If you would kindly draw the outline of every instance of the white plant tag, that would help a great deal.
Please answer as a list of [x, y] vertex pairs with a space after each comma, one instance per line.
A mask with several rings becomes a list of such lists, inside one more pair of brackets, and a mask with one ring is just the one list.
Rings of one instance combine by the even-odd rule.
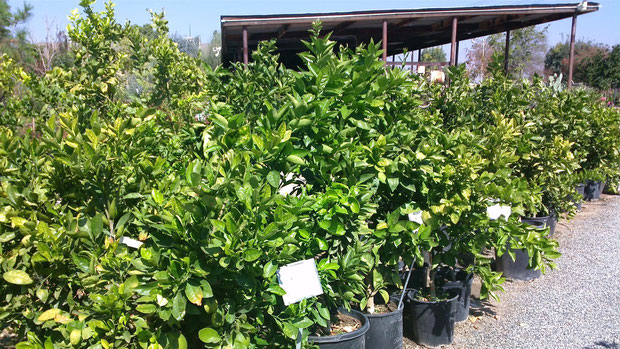
[[501, 214], [504, 216], [507, 221], [511, 214], [512, 213], [511, 206], [504, 205], [500, 205], [500, 209], [502, 212]]
[[487, 207], [487, 213], [488, 217], [492, 220], [497, 220], [500, 216], [504, 216], [506, 220], [510, 217], [512, 210], [511, 212], [511, 207], [506, 205], [495, 204], [495, 205]]
[[422, 213], [422, 211], [416, 211], [412, 213], [407, 214], [409, 215], [408, 216], [409, 221], [415, 222], [419, 224], [423, 224]]
[[487, 211], [488, 218], [492, 220], [496, 220], [500, 217], [502, 213], [501, 208], [499, 204], [495, 204], [495, 205], [487, 207], [486, 211]]
[[287, 293], [282, 296], [285, 305], [289, 305], [311, 297], [315, 297], [323, 293], [318, 273], [314, 259], [309, 259], [282, 266], [278, 271], [278, 279], [280, 286]]
[[120, 238], [119, 243], [121, 243], [126, 245], [129, 247], [137, 249], [141, 247], [143, 244], [143, 242], [127, 237], [124, 237], [124, 236]]

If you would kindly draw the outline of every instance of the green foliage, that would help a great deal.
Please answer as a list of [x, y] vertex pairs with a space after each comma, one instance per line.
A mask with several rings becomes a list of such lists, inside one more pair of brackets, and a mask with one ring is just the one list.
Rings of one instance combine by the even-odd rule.
[[[36, 80], [6, 56], [0, 62], [1, 104], [0, 159], [0, 320], [18, 334], [23, 348], [63, 347], [216, 348], [291, 347], [300, 330], [305, 343], [309, 335], [324, 332], [338, 307], [373, 310], [375, 296], [386, 298], [400, 286], [398, 261], [422, 263], [425, 252], [432, 256], [433, 266], [462, 264], [465, 256], [475, 256], [469, 269], [481, 276], [485, 296], [501, 289], [502, 276], [490, 269], [490, 259], [480, 251], [494, 247], [502, 255], [507, 244], [528, 250], [532, 267], [544, 270], [558, 255], [556, 242], [545, 237], [546, 232], [519, 223], [519, 215], [553, 209], [564, 213], [577, 171], [611, 176], [618, 167], [618, 111], [595, 102], [587, 92], [552, 89], [538, 81], [533, 84], [508, 80], [494, 63], [492, 77], [473, 88], [461, 67], [450, 69], [450, 86], [431, 85], [401, 70], [385, 70], [377, 43], [336, 51], [329, 35], [320, 38], [320, 25], [316, 23], [299, 71], [283, 68], [274, 54], [275, 41], [260, 44], [249, 65], [222, 70], [183, 54], [169, 37], [164, 16], [152, 13], [152, 30], [115, 22], [112, 3], [99, 13], [92, 10], [92, 1], [83, 0], [84, 16], [73, 14], [70, 32], [75, 65], [55, 68]], [[314, 258], [325, 294], [285, 307], [276, 272], [282, 265]], [[512, 206], [514, 214], [507, 219], [489, 220], [486, 210], [493, 200]], [[143, 242], [139, 249], [126, 246], [123, 237]], [[422, 222], [409, 222], [407, 214], [420, 212]]]
[[434, 47], [432, 48], [424, 49], [421, 51], [422, 57], [421, 56], [421, 61], [426, 62], [445, 62], [447, 61], [447, 57], [442, 47]]
[[[508, 71], [512, 77], [520, 78], [524, 77], [531, 78], [536, 74], [541, 74], [543, 71], [547, 49], [547, 27], [542, 28], [533, 26], [510, 31], [509, 60]], [[474, 40], [472, 47], [468, 52], [468, 63], [471, 67], [470, 73], [472, 77], [481, 79], [488, 77], [491, 73], [487, 69], [493, 60], [493, 55], [501, 55], [503, 59], [506, 45], [506, 34], [500, 33], [483, 38]]]
[[32, 17], [32, 6], [24, 2], [22, 7], [12, 11], [7, 0], [0, 0], [0, 50], [3, 54], [7, 54], [12, 59], [24, 65], [31, 65], [34, 60], [32, 45], [28, 43], [27, 38], [28, 31], [22, 26]]

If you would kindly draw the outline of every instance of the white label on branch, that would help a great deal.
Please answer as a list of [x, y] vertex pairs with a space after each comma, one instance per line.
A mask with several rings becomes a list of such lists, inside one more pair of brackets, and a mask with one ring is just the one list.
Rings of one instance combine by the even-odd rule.
[[128, 246], [129, 247], [137, 249], [141, 247], [143, 244], [143, 242], [127, 237], [124, 237], [124, 236], [120, 238], [119, 242]]
[[423, 224], [422, 213], [422, 211], [416, 211], [412, 213], [407, 214], [409, 215], [408, 216], [409, 221], [415, 222], [419, 224]]
[[308, 259], [283, 266], [278, 271], [278, 279], [280, 286], [287, 293], [282, 296], [285, 305], [289, 305], [311, 297], [315, 297], [323, 293], [318, 273], [314, 259]]
[[510, 206], [505, 205], [495, 204], [495, 205], [487, 207], [487, 213], [488, 217], [492, 220], [497, 220], [500, 216], [504, 216], [506, 220], [509, 218], [512, 212]]

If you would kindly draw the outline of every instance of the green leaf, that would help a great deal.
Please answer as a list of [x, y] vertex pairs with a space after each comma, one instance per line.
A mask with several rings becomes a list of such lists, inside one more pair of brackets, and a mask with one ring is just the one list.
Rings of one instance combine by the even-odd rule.
[[212, 118], [211, 120], [216, 124], [225, 129], [228, 129], [228, 120], [222, 116], [216, 113], [214, 113], [212, 114]]
[[360, 208], [359, 203], [357, 199], [353, 197], [349, 197], [348, 200], [349, 206], [352, 212], [357, 214], [358, 212], [359, 214]]
[[270, 285], [272, 286], [268, 287], [266, 291], [277, 295], [282, 296], [286, 294], [286, 291], [279, 286], [277, 285]]
[[49, 293], [47, 289], [38, 288], [36, 292], [36, 296], [41, 302], [46, 303], [49, 295]]
[[258, 259], [262, 254], [262, 252], [260, 250], [256, 249], [248, 249], [243, 253], [243, 257], [245, 261], [250, 262], [252, 262]]
[[184, 318], [186, 309], [186, 306], [187, 302], [185, 297], [180, 293], [176, 293], [172, 303], [171, 315], [178, 321], [180, 321]]
[[280, 179], [280, 175], [277, 171], [273, 170], [275, 171], [270, 171], [267, 176], [267, 180], [270, 185], [275, 188], [278, 188], [279, 186]]
[[103, 223], [101, 214], [97, 214], [91, 218], [90, 223], [90, 229], [91, 233], [94, 237], [98, 237], [103, 231]]
[[286, 337], [290, 338], [291, 339], [296, 339], [299, 331], [297, 327], [291, 323], [289, 322], [285, 322], [283, 325], [283, 331]]
[[15, 232], [11, 231], [10, 231], [0, 235], [0, 243], [5, 243], [15, 238]]
[[190, 302], [199, 306], [203, 305], [202, 304], [203, 292], [202, 287], [188, 283], [185, 288], [185, 294], [187, 298]]
[[290, 155], [286, 157], [287, 161], [291, 162], [298, 165], [304, 165], [306, 164], [304, 160], [298, 156], [294, 155]]
[[328, 245], [326, 241], [324, 239], [317, 237], [316, 236], [315, 240], [317, 243], [320, 250], [325, 251], [328, 249]]
[[210, 284], [207, 280], [203, 279], [201, 280], [200, 281], [200, 285], [202, 288], [203, 294], [203, 298], [209, 298], [213, 297], [213, 292]]
[[4, 280], [12, 284], [21, 285], [28, 285], [33, 283], [33, 281], [29, 275], [25, 272], [21, 270], [12, 270], [5, 272], [3, 275]]
[[137, 305], [136, 310], [140, 312], [145, 314], [149, 314], [154, 312], [157, 310], [157, 306], [154, 304], [149, 303], [147, 304], [141, 304]]
[[218, 343], [221, 341], [221, 337], [216, 330], [215, 330], [211, 328], [208, 327], [201, 329], [198, 334], [200, 339], [202, 342], [211, 344]]
[[263, 277], [268, 278], [269, 278], [274, 275], [277, 270], [278, 269], [276, 264], [272, 261], [270, 261], [266, 263], [263, 268]]
[[44, 322], [56, 318], [54, 317], [62, 312], [62, 310], [57, 308], [54, 308], [46, 310], [38, 316], [37, 321], [42, 322]]
[[317, 305], [319, 313], [323, 319], [329, 320], [330, 318], [330, 314], [328, 309], [321, 304], [319, 302]]
[[90, 259], [84, 256], [83, 256], [73, 253], [72, 255], [72, 259], [75, 265], [82, 271], [86, 273], [90, 272]]
[[383, 284], [383, 277], [381, 274], [378, 270], [374, 269], [372, 273], [373, 281], [373, 288], [376, 290], [381, 288]]
[[399, 178], [395, 177], [391, 177], [386, 179], [389, 187], [392, 192], [395, 191], [398, 186], [399, 182]]
[[389, 296], [388, 292], [384, 289], [380, 289], [382, 290], [379, 290], [379, 294], [383, 297], [382, 298], [386, 305], [389, 301]]
[[452, 223], [457, 224], [460, 218], [460, 216], [456, 213], [452, 213], [451, 215], [450, 213], [450, 218], [452, 222]]
[[164, 198], [163, 194], [158, 191], [157, 189], [153, 188], [151, 192], [151, 195], [153, 199], [156, 204], [160, 205], [163, 203], [164, 199]]

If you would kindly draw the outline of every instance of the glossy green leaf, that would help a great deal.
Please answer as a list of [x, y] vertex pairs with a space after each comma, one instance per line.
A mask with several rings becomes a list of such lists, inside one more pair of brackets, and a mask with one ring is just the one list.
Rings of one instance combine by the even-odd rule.
[[12, 270], [5, 272], [3, 275], [3, 279], [7, 282], [18, 285], [28, 285], [33, 283], [33, 281], [31, 277], [25, 272], [21, 270]]

